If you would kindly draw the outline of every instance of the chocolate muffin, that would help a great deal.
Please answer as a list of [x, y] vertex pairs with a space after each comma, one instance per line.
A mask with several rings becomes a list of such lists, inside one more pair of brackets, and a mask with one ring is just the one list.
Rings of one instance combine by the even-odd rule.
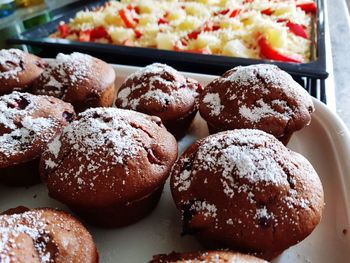
[[287, 144], [293, 132], [301, 129], [311, 122], [311, 114], [314, 110], [314, 107], [311, 96], [296, 82], [292, 78], [289, 74], [281, 70], [275, 65], [262, 64], [243, 67], [237, 67], [228, 71], [208, 84], [201, 96], [200, 101], [200, 114], [206, 120], [211, 133], [228, 130], [245, 128], [250, 129], [259, 129], [271, 134], [284, 143]]
[[159, 118], [132, 111], [113, 108], [93, 108], [78, 115], [78, 119], [65, 128], [60, 136], [48, 145], [48, 150], [42, 155], [41, 164], [41, 173], [44, 180], [47, 184], [50, 196], [64, 203], [83, 217], [88, 221], [101, 226], [110, 227], [131, 224], [148, 214], [156, 205], [162, 192], [163, 186], [169, 174], [171, 168], [177, 157], [177, 144], [175, 139], [164, 127]]
[[70, 55], [58, 54], [55, 60], [50, 63], [49, 65], [33, 85], [33, 92], [34, 94], [54, 96], [72, 104], [77, 112], [81, 112], [90, 107], [108, 107], [112, 106], [115, 98], [115, 83], [116, 75], [113, 67], [103, 61], [85, 54], [75, 52]]
[[213, 248], [229, 248], [247, 253], [253, 253], [269, 260], [289, 247], [301, 241], [311, 233], [320, 221], [324, 205], [323, 189], [319, 178], [312, 166], [303, 156], [288, 149], [271, 135], [259, 130], [238, 129], [219, 133], [200, 140], [190, 146], [175, 164], [171, 174], [171, 188], [174, 200], [183, 217], [183, 228], [185, 234], [193, 234], [206, 246]]
[[48, 142], [52, 140], [62, 129], [66, 125], [76, 116], [72, 106], [56, 98], [47, 96], [39, 96], [26, 93], [21, 93], [15, 92], [0, 97], [0, 181], [12, 185], [29, 185], [40, 181], [39, 170], [39, 160], [42, 153], [46, 147]]
[[225, 251], [208, 251], [206, 252], [200, 252], [178, 253], [174, 252], [168, 255], [164, 254], [154, 256], [150, 263], [266, 263], [268, 262], [253, 256], [239, 253], [235, 252]]
[[130, 109], [159, 117], [167, 129], [178, 139], [184, 136], [198, 110], [199, 104], [199, 95], [202, 90], [202, 86], [194, 79], [186, 78], [173, 68], [164, 64], [154, 63], [136, 72], [128, 77], [121, 86], [118, 92], [116, 102], [117, 107], [126, 109]]
[[36, 56], [22, 51], [18, 49], [11, 49], [7, 50], [3, 49], [0, 52], [0, 95], [8, 94], [15, 90], [20, 91], [24, 91], [30, 88], [34, 80], [38, 78], [43, 71], [46, 66], [46, 62], [45, 62], [40, 58]]
[[0, 262], [10, 262], [25, 263], [53, 262], [60, 263], [71, 262], [98, 263], [98, 254], [95, 245], [91, 236], [85, 227], [76, 219], [70, 215], [64, 212], [48, 208], [30, 209], [23, 207], [19, 207], [9, 210], [0, 215]]

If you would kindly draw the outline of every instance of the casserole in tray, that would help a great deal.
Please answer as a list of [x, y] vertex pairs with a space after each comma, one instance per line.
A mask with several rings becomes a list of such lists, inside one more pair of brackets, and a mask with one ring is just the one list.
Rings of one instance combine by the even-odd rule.
[[[135, 40], [135, 36], [131, 36], [134, 40], [134, 46], [126, 46], [127, 42], [119, 41], [122, 45], [98, 43], [99, 42], [108, 42], [110, 41], [82, 42], [74, 41], [79, 38], [80, 32], [78, 32], [78, 37], [74, 37], [75, 33], [69, 35], [68, 39], [55, 38], [51, 38], [52, 35], [59, 36], [61, 35], [56, 33], [59, 26], [62, 21], [67, 24], [79, 11], [88, 9], [95, 9], [105, 4], [108, 1], [90, 1], [86, 4], [87, 1], [80, 1], [80, 6], [74, 8], [68, 11], [59, 12], [59, 17], [48, 23], [25, 32], [18, 38], [11, 39], [10, 43], [21, 43], [44, 47], [55, 47], [55, 50], [79, 50], [99, 56], [110, 62], [139, 65], [145, 65], [155, 60], [167, 63], [180, 69], [201, 72], [209, 72], [213, 74], [218, 74], [236, 65], [244, 65], [267, 62], [268, 60], [257, 59], [264, 43], [259, 42], [258, 51], [257, 47], [253, 47], [250, 58], [235, 57], [227, 56], [230, 50], [227, 46], [221, 46], [218, 51], [213, 48], [209, 49], [212, 55], [202, 54], [207, 52], [203, 52], [202, 45], [206, 48], [206, 36], [213, 38], [217, 33], [212, 31], [217, 31], [217, 18], [212, 14], [216, 14], [221, 19], [235, 19], [230, 16], [235, 12], [235, 16], [242, 16], [239, 21], [245, 21], [251, 19], [255, 15], [245, 16], [246, 11], [234, 12], [242, 8], [227, 8], [217, 7], [213, 9], [207, 9], [211, 12], [209, 18], [215, 22], [209, 29], [199, 27], [203, 32], [203, 36], [198, 40], [192, 33], [198, 31], [190, 29], [183, 31], [186, 36], [181, 38], [183, 43], [177, 49], [188, 51], [195, 51], [200, 53], [181, 52], [149, 48], [153, 45], [141, 45]], [[308, 36], [308, 42], [311, 46], [302, 63], [273, 62], [295, 76], [304, 76], [319, 79], [327, 78], [325, 55], [324, 26], [324, 5], [322, 0], [317, 0], [317, 12], [313, 19], [310, 20], [310, 27], [305, 30]], [[283, 28], [293, 27], [294, 23], [291, 24], [282, 14], [280, 21], [276, 24], [283, 23]], [[258, 6], [259, 15], [265, 19], [269, 17], [267, 11], [262, 7]], [[122, 19], [122, 24], [126, 29], [123, 35], [132, 30], [131, 26]], [[278, 35], [280, 31], [267, 33], [263, 30], [265, 35], [275, 35], [280, 39]], [[128, 6], [122, 10], [128, 10], [134, 8], [133, 13], [136, 13], [135, 6]], [[302, 43], [305, 38], [297, 36], [295, 41]], [[163, 43], [169, 40], [166, 38], [157, 46], [164, 48]], [[269, 56], [269, 51], [263, 57], [275, 58], [275, 56]], [[122, 4], [117, 2], [117, 12]], [[111, 41], [118, 44], [118, 39]], [[86, 24], [80, 26], [80, 31]], [[123, 17], [120, 13], [115, 16]], [[193, 26], [187, 24], [185, 28]], [[227, 35], [224, 31], [221, 35]], [[254, 32], [254, 36], [260, 32]], [[248, 1], [237, 1], [242, 3]], [[91, 26], [87, 25], [90, 31]], [[63, 36], [68, 37], [64, 32]], [[300, 11], [300, 6], [296, 9]], [[164, 31], [172, 30], [168, 28]], [[269, 27], [266, 31], [271, 31]], [[197, 47], [197, 51], [192, 49]]]

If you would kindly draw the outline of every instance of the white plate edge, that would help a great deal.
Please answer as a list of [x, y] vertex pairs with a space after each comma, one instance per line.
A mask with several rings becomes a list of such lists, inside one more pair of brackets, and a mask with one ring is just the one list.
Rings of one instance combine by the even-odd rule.
[[350, 227], [350, 160], [350, 131], [340, 117], [330, 109], [322, 102], [318, 100], [313, 98], [314, 103], [316, 107], [316, 111], [321, 112], [321, 113], [314, 116], [324, 129], [332, 146], [334, 155], [335, 153], [335, 159], [340, 173], [340, 177], [342, 188], [346, 210], [347, 219], [347, 223]]

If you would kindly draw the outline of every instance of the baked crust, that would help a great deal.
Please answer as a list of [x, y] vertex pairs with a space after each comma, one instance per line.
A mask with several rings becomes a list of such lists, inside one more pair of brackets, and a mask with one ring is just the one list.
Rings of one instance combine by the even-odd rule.
[[236, 67], [228, 71], [208, 84], [204, 90], [200, 98], [200, 114], [207, 122], [211, 133], [228, 130], [237, 129], [259, 129], [271, 134], [280, 140], [286, 145], [294, 131], [300, 130], [311, 122], [311, 113], [315, 111], [311, 96], [296, 82], [292, 78], [289, 74], [281, 70], [276, 65], [262, 64], [243, 67]]
[[289, 247], [298, 243], [308, 236], [321, 220], [324, 203], [324, 197], [322, 185], [318, 176], [312, 166], [303, 156], [288, 149], [271, 135], [259, 130], [238, 130], [221, 132], [198, 141], [188, 148], [175, 164], [171, 174], [171, 188], [174, 200], [183, 217], [184, 234], [194, 234], [205, 245], [212, 248], [229, 248], [240, 251], [255, 254], [270, 259]]
[[[79, 114], [78, 119], [65, 128], [60, 136], [56, 137], [42, 156], [41, 163], [41, 173], [43, 180], [47, 182], [49, 193], [52, 197], [87, 215], [97, 214], [96, 218], [101, 217], [101, 211], [108, 212], [115, 221], [115, 225], [124, 220], [120, 215], [127, 218], [125, 212], [129, 206], [145, 199], [154, 193], [159, 197], [157, 189], [162, 188], [177, 157], [177, 144], [175, 139], [164, 127], [159, 118], [132, 111], [113, 108], [93, 108]], [[151, 197], [149, 199], [157, 202], [159, 200]], [[96, 217], [89, 215], [91, 219]]]
[[4, 212], [0, 217], [0, 242], [1, 246], [0, 257], [1, 261], [6, 262], [30, 263], [49, 262], [94, 263], [98, 263], [98, 253], [92, 237], [87, 230], [77, 219], [65, 212], [49, 208], [29, 209], [25, 207], [17, 207]]
[[81, 112], [91, 107], [109, 107], [113, 105], [116, 91], [115, 86], [116, 73], [112, 66], [99, 59], [93, 57], [89, 55], [76, 52], [69, 55], [58, 54], [55, 60], [51, 62], [45, 70], [33, 84], [33, 94], [48, 95], [59, 98], [72, 104], [77, 112]]
[[130, 75], [123, 83], [118, 92], [115, 105], [119, 108], [129, 109], [160, 117], [163, 123], [170, 132], [177, 138], [184, 136], [198, 110], [199, 104], [199, 96], [202, 90], [201, 85], [195, 80], [185, 77], [173, 68], [164, 64], [154, 63]]
[[36, 56], [22, 51], [18, 49], [10, 49], [6, 50], [0, 50], [0, 95], [11, 93], [13, 91], [25, 91], [29, 90], [32, 84], [40, 75], [44, 69], [47, 65], [44, 60]]

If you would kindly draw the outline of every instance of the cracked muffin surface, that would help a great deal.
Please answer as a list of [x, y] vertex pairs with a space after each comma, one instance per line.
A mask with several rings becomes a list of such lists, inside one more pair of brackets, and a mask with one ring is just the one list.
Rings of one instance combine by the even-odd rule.
[[25, 207], [18, 207], [7, 210], [0, 215], [0, 262], [35, 263], [47, 263], [52, 262], [61, 263], [65, 262], [78, 263], [94, 263], [98, 262], [98, 254], [93, 239], [87, 230], [77, 219], [65, 212], [49, 208], [45, 208], [29, 209]]
[[1, 84], [0, 89], [0, 95], [6, 94], [16, 90], [19, 91], [24, 91], [29, 89], [34, 81], [38, 78], [45, 68], [47, 66], [44, 60], [36, 56], [22, 51], [18, 49], [10, 49], [6, 50], [0, 50], [0, 80]]
[[190, 125], [199, 108], [199, 96], [202, 91], [202, 86], [194, 79], [184, 77], [181, 73], [167, 65], [158, 63], [154, 63], [137, 71], [129, 76], [124, 82], [118, 91], [115, 105], [119, 108], [129, 109], [160, 117], [168, 130], [178, 138], [183, 136]]
[[259, 130], [238, 130], [222, 132], [200, 140], [190, 146], [175, 164], [171, 174], [171, 188], [174, 200], [182, 215], [184, 233], [196, 235], [206, 246], [217, 248], [230, 248], [245, 252], [254, 253], [269, 259], [279, 253], [302, 240], [309, 235], [320, 221], [324, 205], [322, 184], [316, 172], [311, 165], [303, 156], [288, 149], [271, 135]]
[[34, 81], [32, 90], [34, 94], [54, 96], [72, 104], [77, 112], [81, 112], [91, 107], [108, 107], [112, 106], [115, 96], [116, 89], [115, 86], [116, 73], [112, 66], [101, 60], [86, 54], [75, 52], [69, 55], [59, 53], [54, 60], [50, 61], [48, 65], [40, 76]]
[[284, 143], [287, 144], [293, 132], [299, 130], [308, 125], [311, 121], [311, 113], [315, 111], [311, 96], [288, 74], [274, 65], [262, 64], [243, 67], [236, 67], [224, 73], [222, 76], [215, 79], [210, 83], [206, 87], [200, 98], [200, 114], [207, 121], [210, 132], [213, 133], [226, 130], [237, 129], [259, 129], [271, 134]]
[[94, 108], [86, 111], [78, 115], [78, 119], [65, 128], [60, 136], [56, 137], [44, 153], [41, 160], [41, 174], [48, 187], [50, 195], [56, 199], [80, 210], [89, 211], [101, 208], [109, 208], [143, 200], [149, 197], [164, 184], [170, 170], [177, 157], [177, 144], [175, 138], [167, 132], [159, 118], [132, 111], [113, 108]]
[[74, 119], [75, 113], [72, 105], [50, 96], [39, 96], [15, 91], [15, 92], [0, 97], [0, 181], [13, 185], [27, 185], [35, 183], [39, 181], [39, 159], [46, 146], [68, 123]]
[[47, 143], [53, 139], [57, 133], [75, 117], [75, 113], [71, 105], [53, 97], [45, 96], [38, 96], [27, 93], [14, 92], [0, 97], [0, 168], [2, 168], [29, 161], [39, 157], [44, 150]]

